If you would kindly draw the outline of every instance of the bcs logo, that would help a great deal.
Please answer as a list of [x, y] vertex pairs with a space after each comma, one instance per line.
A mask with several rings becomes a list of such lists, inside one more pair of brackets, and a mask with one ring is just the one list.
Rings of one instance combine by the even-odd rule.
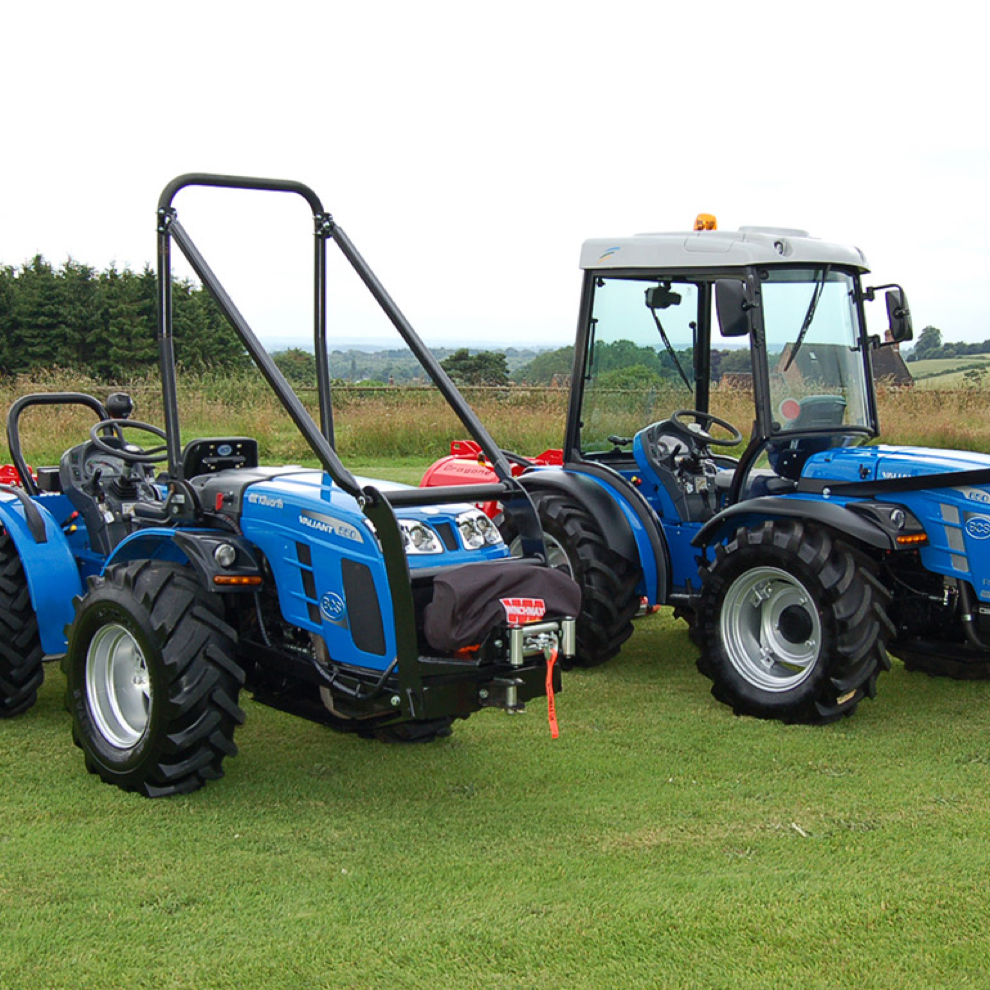
[[327, 592], [322, 597], [320, 605], [322, 613], [329, 622], [339, 624], [345, 619], [345, 604], [342, 598], [338, 595], [332, 592]]
[[966, 520], [965, 529], [968, 535], [974, 539], [979, 540], [984, 540], [990, 538], [990, 517], [979, 515], [975, 515]]

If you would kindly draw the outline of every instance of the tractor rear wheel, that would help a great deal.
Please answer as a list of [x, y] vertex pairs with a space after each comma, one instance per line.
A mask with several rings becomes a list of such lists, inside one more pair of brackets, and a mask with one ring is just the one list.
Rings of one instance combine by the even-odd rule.
[[[577, 653], [567, 666], [587, 668], [603, 664], [617, 654], [633, 630], [632, 619], [640, 604], [635, 590], [639, 581], [639, 570], [609, 547], [605, 537], [591, 513], [573, 499], [549, 491], [532, 495], [543, 531], [550, 565], [562, 569], [577, 581], [582, 590], [582, 604], [577, 623]], [[506, 520], [499, 528], [513, 553], [518, 555], [518, 538]]]
[[771, 520], [754, 529], [739, 529], [730, 543], [716, 548], [716, 560], [702, 573], [703, 587], [698, 623], [704, 652], [696, 665], [713, 682], [712, 695], [738, 713], [793, 723], [823, 724], [851, 714], [865, 696], [874, 697], [877, 675], [890, 666], [884, 646], [893, 629], [884, 607], [890, 596], [876, 578], [869, 558], [835, 538], [829, 531], [794, 520]]
[[188, 569], [174, 564], [141, 561], [110, 567], [103, 577], [90, 578], [85, 595], [75, 600], [76, 616], [68, 631], [68, 649], [62, 666], [67, 678], [67, 703], [73, 718], [73, 739], [84, 753], [87, 769], [108, 783], [151, 797], [188, 793], [223, 775], [222, 760], [237, 753], [232, 734], [245, 718], [236, 701], [245, 676], [234, 659], [235, 631], [224, 621], [220, 598], [205, 591]]
[[32, 707], [37, 699], [37, 691], [43, 680], [43, 655], [37, 622], [21, 560], [12, 539], [6, 531], [0, 531], [0, 719], [18, 715]]

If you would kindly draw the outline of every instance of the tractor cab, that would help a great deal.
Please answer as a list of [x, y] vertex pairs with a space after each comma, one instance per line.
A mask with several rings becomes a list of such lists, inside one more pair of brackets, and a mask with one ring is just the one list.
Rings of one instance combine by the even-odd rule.
[[[792, 491], [810, 457], [834, 448], [860, 445], [879, 434], [871, 359], [877, 341], [867, 335], [862, 304], [875, 294], [860, 284], [867, 265], [859, 250], [812, 239], [803, 231], [744, 228], [736, 233], [710, 230], [586, 242], [582, 254], [585, 282], [565, 451], [566, 460], [599, 463], [618, 471], [640, 490], [664, 524], [698, 526], [740, 500]], [[901, 290], [891, 287], [887, 301], [896, 341], [910, 337], [910, 327]]]

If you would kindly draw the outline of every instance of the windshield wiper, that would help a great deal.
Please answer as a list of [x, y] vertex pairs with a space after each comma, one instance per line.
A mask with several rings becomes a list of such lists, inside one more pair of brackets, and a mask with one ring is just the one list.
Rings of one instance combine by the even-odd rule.
[[649, 307], [661, 338], [675, 366], [688, 390], [693, 391], [692, 386], [680, 363], [675, 350], [674, 350], [658, 317], [656, 311], [653, 307]]
[[805, 336], [813, 320], [818, 304], [823, 293], [825, 283], [831, 268], [829, 264], [822, 269], [820, 278], [816, 282], [814, 290], [797, 338], [783, 370], [785, 372], [789, 369], [802, 345]]

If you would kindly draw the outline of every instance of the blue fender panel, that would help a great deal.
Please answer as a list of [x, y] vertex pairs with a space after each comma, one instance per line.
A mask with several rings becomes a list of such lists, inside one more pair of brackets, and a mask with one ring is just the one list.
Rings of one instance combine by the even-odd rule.
[[23, 506], [14, 499], [0, 500], [0, 521], [12, 538], [22, 562], [33, 607], [37, 616], [42, 647], [46, 654], [60, 654], [65, 652], [67, 643], [64, 630], [74, 619], [73, 598], [83, 593], [83, 586], [78, 567], [62, 530], [51, 514], [39, 500], [33, 503], [43, 519], [47, 540], [36, 544], [26, 522]]

